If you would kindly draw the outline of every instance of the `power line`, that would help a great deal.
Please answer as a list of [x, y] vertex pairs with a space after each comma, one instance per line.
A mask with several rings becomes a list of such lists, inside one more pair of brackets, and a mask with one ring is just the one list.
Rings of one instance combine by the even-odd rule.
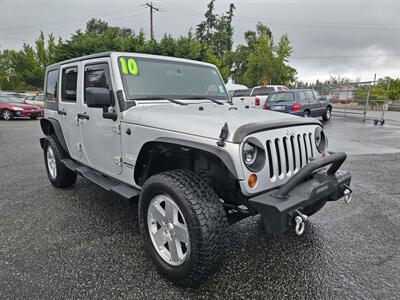
[[2, 27], [1, 30], [25, 30], [28, 26], [31, 30], [31, 28], [39, 27], [42, 28], [44, 24], [45, 25], [57, 24], [64, 23], [68, 23], [76, 21], [82, 21], [83, 18], [87, 18], [96, 16], [104, 14], [107, 14], [107, 16], [116, 15], [123, 13], [125, 12], [123, 11], [130, 12], [131, 14], [131, 9], [143, 7], [143, 5], [138, 5], [136, 6], [131, 6], [123, 8], [118, 9], [99, 12], [89, 14], [78, 17], [62, 19], [48, 21], [46, 22], [42, 22], [29, 25]]
[[160, 10], [154, 6], [153, 6], [152, 2], [148, 3], [147, 3], [144, 5], [150, 8], [150, 26], [151, 40], [155, 39], [154, 38], [153, 27], [153, 10], [158, 11]]

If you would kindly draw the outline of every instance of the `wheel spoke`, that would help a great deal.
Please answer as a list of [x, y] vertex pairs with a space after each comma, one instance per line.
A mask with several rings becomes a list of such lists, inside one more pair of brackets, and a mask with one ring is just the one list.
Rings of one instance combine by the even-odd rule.
[[156, 204], [155, 204], [150, 207], [149, 212], [154, 219], [161, 225], [163, 224], [163, 221], [165, 217], [165, 212], [163, 208], [160, 205]]
[[174, 239], [173, 239], [169, 241], [168, 242], [169, 250], [171, 257], [172, 262], [179, 262], [179, 257], [176, 243], [178, 242]]
[[186, 225], [179, 223], [178, 223], [174, 225], [175, 236], [177, 240], [186, 244], [187, 242], [188, 244], [188, 234]]
[[154, 233], [152, 233], [154, 238], [154, 240], [157, 245], [159, 249], [163, 246], [165, 245], [166, 239], [165, 241], [165, 236], [163, 232], [163, 229], [159, 229]]
[[174, 221], [178, 219], [177, 218], [178, 210], [176, 206], [173, 202], [169, 201], [165, 201], [165, 217], [172, 222], [176, 222]]

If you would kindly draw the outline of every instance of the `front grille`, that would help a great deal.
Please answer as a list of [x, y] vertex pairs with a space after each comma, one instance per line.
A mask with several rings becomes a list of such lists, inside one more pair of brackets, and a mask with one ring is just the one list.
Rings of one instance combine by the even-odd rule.
[[309, 159], [314, 156], [313, 143], [313, 133], [309, 132], [295, 135], [287, 136], [266, 141], [267, 156], [270, 182], [274, 182], [288, 178], [300, 170], [304, 165], [308, 163]]

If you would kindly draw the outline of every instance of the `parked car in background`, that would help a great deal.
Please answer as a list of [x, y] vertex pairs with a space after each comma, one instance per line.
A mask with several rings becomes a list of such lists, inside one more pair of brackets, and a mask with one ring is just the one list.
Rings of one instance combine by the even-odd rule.
[[240, 84], [226, 83], [225, 86], [231, 97], [232, 97], [235, 91], [240, 90], [248, 89], [248, 87], [244, 85]]
[[5, 120], [12, 120], [13, 118], [17, 118], [28, 117], [32, 119], [36, 119], [38, 117], [42, 115], [42, 111], [39, 107], [32, 105], [24, 103], [24, 100], [13, 96], [6, 96], [2, 95], [4, 96], [0, 96], [0, 112], [1, 117]]
[[288, 91], [273, 93], [269, 95], [263, 106], [263, 109], [272, 110], [307, 117], [321, 117], [327, 122], [331, 117], [332, 106], [330, 101], [325, 97], [321, 97], [316, 90], [306, 89], [294, 89]]
[[44, 104], [43, 100], [44, 98], [43, 94], [38, 94], [40, 95], [28, 96], [24, 99], [24, 101], [25, 103], [38, 106], [39, 107], [42, 109], [44, 108]]
[[265, 102], [269, 94], [279, 91], [284, 91], [289, 89], [285, 86], [277, 85], [268, 85], [266, 86], [258, 86], [251, 89], [238, 90], [234, 92], [232, 100], [233, 104], [239, 104], [246, 105], [253, 108], [261, 108], [263, 103]]

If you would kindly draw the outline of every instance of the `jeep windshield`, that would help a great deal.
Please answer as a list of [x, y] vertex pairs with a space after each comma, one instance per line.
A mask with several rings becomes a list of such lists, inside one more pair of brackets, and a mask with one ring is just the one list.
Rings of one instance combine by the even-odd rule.
[[214, 67], [200, 64], [168, 60], [146, 58], [134, 57], [119, 57], [118, 62], [125, 93], [127, 100], [159, 100], [163, 98], [178, 100], [182, 102], [195, 99], [216, 100], [229, 100], [229, 96], [226, 91], [225, 86], [218, 72]]

